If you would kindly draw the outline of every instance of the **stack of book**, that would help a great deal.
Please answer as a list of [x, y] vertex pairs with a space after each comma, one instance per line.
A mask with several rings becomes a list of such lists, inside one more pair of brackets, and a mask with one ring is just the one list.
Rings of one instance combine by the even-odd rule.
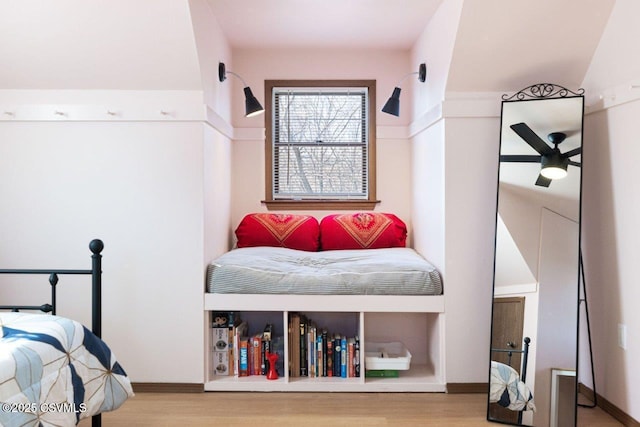
[[360, 376], [360, 342], [358, 336], [351, 337], [338, 333], [331, 333], [325, 329], [318, 328], [312, 320], [298, 313], [290, 313], [288, 329], [289, 347], [289, 376], [294, 377], [332, 377], [351, 378]]
[[[273, 326], [269, 322], [262, 332], [248, 336], [248, 323], [240, 318], [239, 314], [232, 312], [220, 312], [212, 314], [211, 341], [213, 375], [220, 375], [243, 377], [253, 375], [266, 375], [269, 368], [269, 362], [266, 357], [266, 351], [280, 353], [280, 358], [283, 358], [281, 338], [277, 339], [273, 335]], [[274, 343], [279, 343], [276, 350]]]
[[273, 325], [267, 324], [262, 332], [249, 336], [243, 335], [239, 337], [239, 347], [238, 376], [242, 377], [254, 375], [266, 375], [269, 368], [269, 362], [266, 357], [266, 352], [272, 352], [272, 345]]
[[212, 321], [211, 336], [212, 362], [213, 374], [226, 376], [230, 375], [230, 363], [233, 359], [232, 341], [230, 339], [230, 327], [234, 322], [232, 313], [212, 313]]

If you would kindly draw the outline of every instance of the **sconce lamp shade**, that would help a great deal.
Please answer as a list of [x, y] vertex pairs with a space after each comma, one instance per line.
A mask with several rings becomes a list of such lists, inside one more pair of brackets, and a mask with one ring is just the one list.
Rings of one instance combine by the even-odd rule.
[[391, 96], [387, 101], [381, 111], [395, 116], [399, 116], [400, 107], [400, 103], [399, 99], [401, 90], [400, 87], [400, 83], [409, 76], [414, 74], [418, 74], [418, 81], [422, 83], [426, 81], [426, 63], [421, 63], [419, 67], [419, 71], [417, 72], [410, 73], [403, 77], [399, 84], [395, 87]]
[[244, 86], [245, 102], [245, 117], [252, 117], [264, 112], [264, 109], [257, 99], [253, 94], [250, 88], [242, 78], [237, 74], [226, 70], [226, 65], [220, 61], [218, 71], [218, 77], [220, 82], [226, 81], [226, 75], [230, 74], [235, 76], [241, 80]]
[[567, 176], [568, 158], [561, 155], [560, 151], [556, 148], [553, 153], [542, 157], [541, 162], [542, 168], [540, 174], [546, 178], [551, 179], [561, 179]]
[[252, 117], [264, 112], [264, 109], [257, 99], [253, 94], [249, 86], [244, 88], [245, 100], [245, 117]]
[[395, 87], [391, 96], [387, 101], [384, 106], [382, 110], [384, 112], [395, 116], [399, 116], [400, 108], [400, 98], [399, 100], [401, 90], [399, 87]]

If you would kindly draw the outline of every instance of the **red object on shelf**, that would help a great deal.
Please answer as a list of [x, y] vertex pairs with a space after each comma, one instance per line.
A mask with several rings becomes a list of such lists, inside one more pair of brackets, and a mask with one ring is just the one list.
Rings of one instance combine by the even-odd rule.
[[279, 378], [276, 369], [276, 364], [278, 357], [279, 356], [275, 353], [271, 353], [267, 351], [266, 353], [266, 357], [269, 362], [269, 369], [267, 375], [266, 374], [267, 379], [271, 380], [275, 380]]

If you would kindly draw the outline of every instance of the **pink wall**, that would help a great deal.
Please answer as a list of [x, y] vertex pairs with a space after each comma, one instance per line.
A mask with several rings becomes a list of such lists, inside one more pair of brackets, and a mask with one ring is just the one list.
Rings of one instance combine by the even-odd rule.
[[[270, 101], [264, 99], [264, 79], [373, 79], [377, 80], [377, 185], [377, 196], [382, 202], [376, 207], [377, 211], [395, 213], [406, 222], [410, 229], [410, 199], [411, 185], [409, 144], [407, 138], [407, 128], [411, 115], [411, 90], [403, 91], [401, 98], [401, 117], [395, 117], [379, 111], [400, 79], [410, 71], [409, 52], [380, 50], [288, 50], [234, 50], [234, 71], [242, 76], [263, 105]], [[232, 223], [235, 228], [243, 216], [248, 213], [267, 210], [260, 202], [265, 196], [264, 139], [265, 115], [249, 118], [244, 117], [244, 103], [241, 82], [233, 77], [233, 111], [234, 137], [232, 153]], [[308, 212], [320, 218], [332, 211]]]
[[[377, 124], [381, 126], [405, 126], [409, 123], [412, 112], [412, 95], [410, 90], [403, 91], [401, 98], [401, 117], [395, 117], [379, 112], [395, 86], [406, 73], [417, 71], [418, 63], [413, 68], [408, 51], [388, 50], [347, 50], [306, 48], [302, 49], [237, 49], [233, 51], [234, 65], [233, 71], [241, 75], [261, 102], [264, 100], [264, 80], [273, 79], [377, 79], [377, 97], [376, 102], [378, 107]], [[240, 79], [233, 78], [236, 97], [233, 104], [233, 125], [237, 127], [264, 127], [264, 117], [244, 118], [242, 90]]]

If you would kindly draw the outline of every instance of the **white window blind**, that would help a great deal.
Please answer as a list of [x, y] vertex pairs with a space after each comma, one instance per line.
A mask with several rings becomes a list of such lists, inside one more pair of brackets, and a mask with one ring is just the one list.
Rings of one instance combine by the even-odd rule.
[[368, 138], [368, 91], [366, 87], [276, 88], [272, 92], [273, 113], [272, 178], [273, 199], [303, 200], [307, 199], [344, 200], [368, 199]]

